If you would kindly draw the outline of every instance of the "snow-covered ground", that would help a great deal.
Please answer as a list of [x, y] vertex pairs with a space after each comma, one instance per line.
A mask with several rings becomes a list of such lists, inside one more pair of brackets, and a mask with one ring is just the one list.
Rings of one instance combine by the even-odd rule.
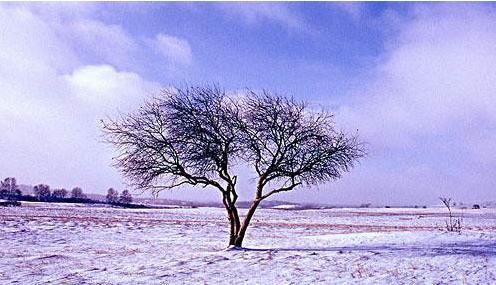
[[64, 204], [24, 203], [22, 207], [0, 208], [0, 284], [234, 284], [454, 284], [496, 284], [496, 209], [458, 210], [457, 214], [463, 215], [464, 228], [461, 233], [449, 233], [444, 231], [445, 210], [441, 208], [419, 209], [341, 209], [294, 211], [261, 209], [257, 212], [244, 244], [249, 250], [226, 251], [227, 230], [226, 217], [222, 209], [210, 208], [153, 210], [104, 208]]

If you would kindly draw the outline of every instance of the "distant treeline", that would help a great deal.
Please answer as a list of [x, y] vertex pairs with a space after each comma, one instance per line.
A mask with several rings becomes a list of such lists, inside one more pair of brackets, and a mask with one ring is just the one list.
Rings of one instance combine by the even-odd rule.
[[[125, 190], [119, 195], [117, 191], [112, 188], [109, 189], [105, 201], [94, 200], [87, 197], [87, 196], [80, 187], [74, 187], [70, 192], [65, 189], [57, 189], [51, 190], [49, 185], [43, 184], [39, 184], [33, 187], [33, 195], [24, 195], [17, 184], [16, 178], [12, 177], [8, 177], [1, 181], [0, 188], [0, 199], [11, 201], [49, 202], [80, 203], [103, 204], [111, 204], [117, 206], [133, 208], [147, 208], [143, 205], [132, 204], [132, 196], [128, 190]], [[9, 203], [9, 205], [18, 205], [15, 203]]]

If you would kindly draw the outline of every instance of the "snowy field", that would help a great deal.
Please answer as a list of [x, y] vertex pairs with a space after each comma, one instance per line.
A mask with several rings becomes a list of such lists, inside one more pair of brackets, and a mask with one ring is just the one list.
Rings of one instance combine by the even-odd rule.
[[234, 284], [398, 284], [496, 284], [496, 209], [457, 210], [457, 214], [463, 215], [463, 233], [450, 233], [443, 231], [446, 209], [344, 209], [293, 211], [259, 209], [243, 245], [251, 250], [226, 251], [227, 225], [223, 209], [209, 208], [157, 210], [118, 209], [62, 204], [24, 203], [22, 207], [0, 209], [0, 284]]

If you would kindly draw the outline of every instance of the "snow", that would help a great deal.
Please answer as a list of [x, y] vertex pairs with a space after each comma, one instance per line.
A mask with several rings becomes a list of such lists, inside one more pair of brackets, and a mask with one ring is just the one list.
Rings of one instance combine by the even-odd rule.
[[258, 209], [245, 241], [245, 249], [233, 248], [226, 250], [227, 220], [223, 209], [211, 208], [176, 209], [124, 209], [65, 204], [23, 203], [22, 207], [0, 208], [0, 284], [185, 284], [226, 284], [236, 282], [244, 284], [382, 284], [386, 283], [399, 284], [425, 283], [430, 284], [491, 284], [496, 282], [496, 209], [457, 210], [456, 214], [462, 216], [464, 228], [460, 234], [443, 231], [446, 214], [443, 208], [411, 209], [345, 209], [286, 211], [271, 209]]
[[271, 208], [274, 209], [284, 209], [282, 210], [289, 209], [296, 209], [297, 207], [297, 205], [293, 204], [281, 204], [283, 205], [278, 205]]

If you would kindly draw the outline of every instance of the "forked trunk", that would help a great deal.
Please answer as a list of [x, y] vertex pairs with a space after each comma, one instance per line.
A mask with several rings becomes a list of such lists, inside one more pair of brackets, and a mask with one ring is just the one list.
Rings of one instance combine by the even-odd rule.
[[251, 206], [248, 211], [246, 216], [238, 232], [234, 242], [234, 246], [238, 247], [242, 247], [242, 245], [245, 235], [246, 231], [255, 212], [261, 200], [256, 199], [258, 200], [254, 200]]

